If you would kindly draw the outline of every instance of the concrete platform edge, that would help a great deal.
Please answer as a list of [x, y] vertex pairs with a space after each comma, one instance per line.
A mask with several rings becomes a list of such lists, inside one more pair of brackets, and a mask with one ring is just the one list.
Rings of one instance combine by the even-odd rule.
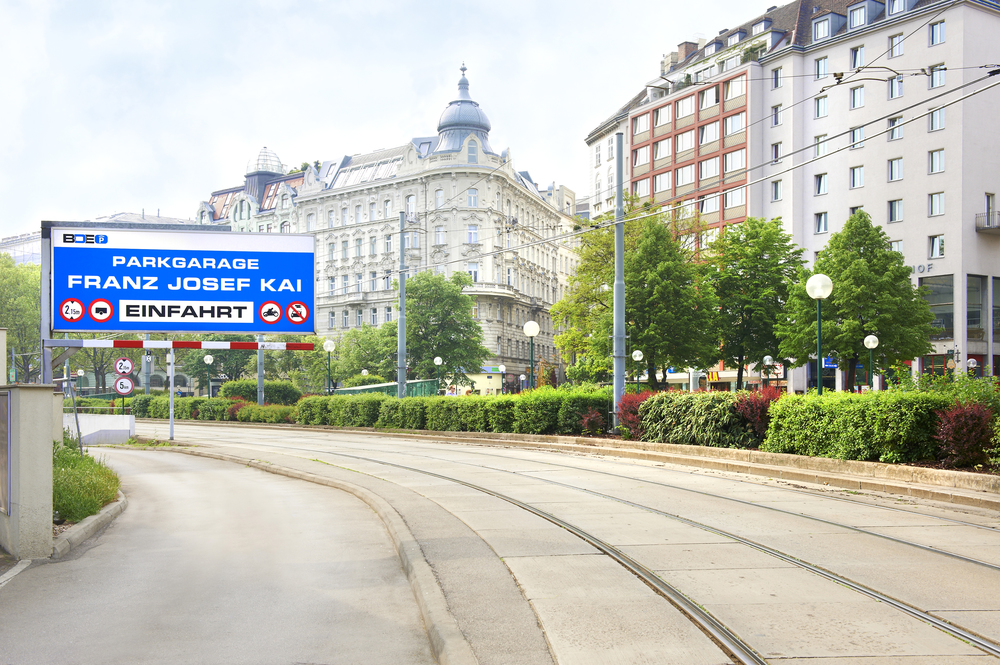
[[126, 496], [119, 490], [117, 500], [105, 506], [98, 514], [89, 516], [54, 538], [51, 559], [56, 559], [60, 558], [85, 541], [109, 524], [124, 511], [128, 503]]
[[350, 493], [367, 504], [378, 516], [385, 526], [395, 547], [421, 613], [436, 661], [442, 665], [479, 665], [471, 647], [448, 608], [444, 594], [419, 545], [401, 516], [385, 499], [366, 489], [353, 484], [273, 464], [205, 450], [172, 446], [147, 449], [180, 453], [242, 464], [267, 472], [326, 486]]

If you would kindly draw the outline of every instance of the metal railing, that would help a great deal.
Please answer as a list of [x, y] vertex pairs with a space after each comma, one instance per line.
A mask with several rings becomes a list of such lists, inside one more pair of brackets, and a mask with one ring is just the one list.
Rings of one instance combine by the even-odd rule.
[[976, 214], [975, 219], [976, 231], [987, 231], [1000, 232], [1000, 212], [996, 211], [988, 211], [986, 212]]

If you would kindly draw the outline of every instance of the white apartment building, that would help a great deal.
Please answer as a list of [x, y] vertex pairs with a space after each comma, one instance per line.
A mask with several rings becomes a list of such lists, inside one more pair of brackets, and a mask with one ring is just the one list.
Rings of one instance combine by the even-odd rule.
[[[399, 241], [403, 243], [409, 276], [426, 269], [448, 276], [455, 271], [466, 271], [475, 282], [464, 291], [474, 299], [473, 315], [483, 327], [484, 343], [494, 354], [486, 367], [465, 369], [482, 393], [500, 391], [499, 365], [503, 364], [510, 379], [528, 373], [529, 340], [522, 331], [523, 323], [534, 319], [542, 328], [535, 340], [535, 358], [563, 369], [552, 339], [556, 332], [548, 309], [564, 294], [569, 274], [576, 268], [576, 241], [560, 237], [573, 229], [574, 192], [563, 186], [540, 190], [527, 171], [515, 170], [509, 149], [497, 153], [489, 143], [490, 120], [470, 95], [463, 65], [457, 98], [448, 105], [438, 123], [438, 135], [414, 138], [405, 145], [326, 162], [318, 169], [285, 175], [277, 157], [265, 149], [249, 167], [244, 186], [218, 191], [198, 208], [198, 220], [228, 222], [236, 231], [313, 233], [316, 237], [316, 321], [319, 334], [334, 337], [353, 327], [383, 324], [397, 316], [398, 294], [391, 283], [399, 274]], [[406, 214], [406, 230], [400, 238], [399, 212]]]
[[[951, 359], [963, 365], [970, 358], [1000, 374], [1000, 307], [994, 287], [1000, 287], [1000, 222], [995, 203], [1000, 141], [989, 120], [1000, 90], [987, 90], [948, 107], [948, 103], [997, 83], [986, 77], [996, 59], [990, 36], [1000, 25], [1000, 3], [986, 1], [890, 0], [888, 5], [872, 0], [800, 0], [766, 12], [705, 42], [684, 42], [661, 63], [661, 75], [649, 83], [644, 98], [629, 105], [630, 171], [627, 181], [634, 195], [685, 214], [697, 213], [705, 231], [690, 243], [709, 242], [722, 227], [750, 216], [781, 219], [810, 262], [856, 208], [863, 208], [887, 233], [913, 270], [913, 282], [927, 287], [935, 319], [934, 353], [916, 361], [915, 370], [940, 372]], [[816, 385], [815, 365], [795, 369], [786, 379], [790, 391]], [[734, 373], [719, 368], [707, 385], [725, 389]], [[829, 370], [825, 385], [842, 385], [841, 373]], [[593, 156], [592, 133], [587, 145]]]

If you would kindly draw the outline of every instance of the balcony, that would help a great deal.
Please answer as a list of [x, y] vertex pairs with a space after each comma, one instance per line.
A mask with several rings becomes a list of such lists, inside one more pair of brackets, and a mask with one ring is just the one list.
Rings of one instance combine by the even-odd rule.
[[975, 219], [976, 231], [982, 233], [1000, 235], [1000, 212], [996, 211], [990, 211], [982, 213], [976, 214]]

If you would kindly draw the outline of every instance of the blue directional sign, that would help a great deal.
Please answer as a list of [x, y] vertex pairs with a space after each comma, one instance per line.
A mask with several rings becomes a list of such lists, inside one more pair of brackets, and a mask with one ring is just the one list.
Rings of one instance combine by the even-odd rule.
[[52, 330], [59, 332], [116, 332], [308, 334], [314, 333], [314, 238], [309, 235], [95, 229], [51, 228]]

